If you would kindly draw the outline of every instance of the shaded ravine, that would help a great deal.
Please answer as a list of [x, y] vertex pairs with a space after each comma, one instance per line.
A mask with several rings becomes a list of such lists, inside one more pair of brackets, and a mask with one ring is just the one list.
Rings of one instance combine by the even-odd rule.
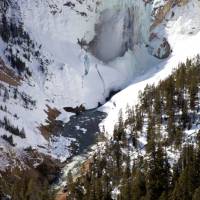
[[65, 185], [68, 173], [70, 171], [75, 175], [73, 176], [77, 175], [79, 167], [80, 167], [83, 162], [87, 160], [89, 153], [90, 153], [97, 142], [98, 137], [100, 132], [99, 125], [102, 121], [102, 120], [106, 118], [107, 114], [103, 112], [101, 112], [96, 109], [90, 109], [92, 110], [87, 110], [77, 115], [71, 116], [69, 122], [64, 125], [64, 127], [58, 131], [62, 133], [60, 134], [65, 137], [76, 138], [76, 142], [73, 145], [73, 156], [69, 159], [66, 162], [65, 166], [63, 167], [59, 177], [57, 181], [53, 184], [53, 188], [62, 191]]

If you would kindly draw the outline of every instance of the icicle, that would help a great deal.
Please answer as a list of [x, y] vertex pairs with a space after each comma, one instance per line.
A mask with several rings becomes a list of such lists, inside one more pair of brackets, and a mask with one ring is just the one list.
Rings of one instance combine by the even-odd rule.
[[105, 82], [98, 68], [98, 66], [96, 63], [95, 67], [99, 76], [101, 81], [102, 81], [103, 87], [103, 95], [105, 98], [105, 90], [106, 92], [105, 88], [106, 88]]

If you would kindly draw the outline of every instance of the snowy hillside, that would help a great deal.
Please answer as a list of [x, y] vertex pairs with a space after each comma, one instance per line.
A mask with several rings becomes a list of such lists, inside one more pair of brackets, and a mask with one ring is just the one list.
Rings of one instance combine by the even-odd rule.
[[[113, 124], [117, 122], [119, 110], [121, 109], [125, 112], [127, 104], [131, 106], [137, 103], [138, 99], [137, 100], [139, 91], [143, 91], [144, 87], [148, 84], [158, 84], [160, 80], [167, 78], [171, 74], [173, 70], [180, 62], [184, 62], [188, 58], [192, 58], [200, 53], [200, 48], [199, 44], [200, 38], [200, 20], [199, 15], [200, 9], [200, 5], [198, 1], [190, 1], [188, 4], [182, 7], [176, 7], [171, 10], [166, 17], [163, 23], [154, 30], [154, 31], [158, 37], [164, 35], [168, 40], [170, 44], [173, 51], [170, 57], [162, 61], [154, 60], [145, 55], [141, 49], [137, 50], [138, 57], [140, 56], [146, 59], [139, 59], [137, 64], [141, 66], [148, 66], [149, 69], [145, 71], [142, 75], [135, 78], [132, 84], [131, 84], [125, 89], [120, 92], [111, 99], [112, 100], [108, 102], [100, 109], [107, 112], [108, 116], [101, 125], [105, 127], [107, 133], [112, 135], [113, 129]], [[171, 17], [172, 13], [175, 13], [173, 17]]]
[[68, 166], [69, 172], [67, 177], [65, 178], [66, 182], [63, 192], [67, 199], [113, 199], [117, 200], [121, 199], [125, 200], [132, 199], [151, 199], [156, 200], [165, 199], [180, 200], [199, 199], [199, 154], [200, 148], [199, 144], [200, 124], [200, 106], [200, 80], [199, 76], [200, 72], [200, 55], [193, 59], [187, 59], [186, 63], [181, 63], [173, 72], [169, 77], [159, 82], [157, 86], [150, 84], [145, 87], [144, 91], [140, 93], [137, 104], [126, 109], [127, 116], [126, 120], [120, 110], [118, 121], [115, 126], [112, 138], [108, 140], [102, 145], [98, 145], [93, 154], [86, 161], [82, 163], [78, 172], [75, 171], [76, 167], [75, 165]]
[[[1, 107], [0, 114], [0, 136], [0, 146], [1, 150], [0, 155], [0, 169], [8, 165], [7, 153], [9, 148], [18, 153], [31, 146], [41, 152], [63, 160], [71, 155], [70, 145], [77, 137], [69, 138], [61, 137], [52, 130], [46, 133], [46, 128], [57, 120], [67, 122], [72, 113], [64, 111], [64, 107], [78, 107], [82, 104], [88, 109], [95, 108], [99, 105], [104, 104], [111, 91], [123, 90], [99, 109], [107, 112], [108, 116], [103, 123], [107, 131], [111, 134], [119, 109], [126, 107], [127, 103], [131, 104], [136, 103], [138, 91], [143, 89], [146, 83], [155, 83], [169, 75], [174, 67], [189, 56], [193, 57], [200, 52], [198, 44], [200, 40], [200, 4], [198, 0], [182, 1], [168, 1], [154, 0], [146, 1], [138, 0], [134, 1], [83, 0], [79, 1], [75, 0], [68, 1], [62, 0], [4, 0], [0, 2], [1, 18], [0, 56], [2, 60], [0, 64], [0, 103]], [[6, 130], [6, 124], [16, 131], [18, 127], [17, 134], [13, 134], [8, 127]], [[11, 146], [5, 140], [5, 135], [8, 139], [12, 134]], [[187, 48], [192, 45], [191, 49]]]

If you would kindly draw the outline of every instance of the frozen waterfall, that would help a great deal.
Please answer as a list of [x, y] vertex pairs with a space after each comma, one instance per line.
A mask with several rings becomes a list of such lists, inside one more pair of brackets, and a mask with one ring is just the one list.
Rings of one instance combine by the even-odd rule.
[[138, 0], [134, 1], [128, 0], [130, 1], [106, 1], [104, 4], [104, 8], [100, 15], [99, 22], [96, 26], [96, 35], [90, 44], [90, 49], [95, 56], [104, 62], [108, 62], [113, 60], [117, 57], [123, 56], [127, 50], [134, 50], [134, 44], [143, 43], [147, 43], [148, 41], [150, 22], [150, 7], [145, 5], [145, 3]]

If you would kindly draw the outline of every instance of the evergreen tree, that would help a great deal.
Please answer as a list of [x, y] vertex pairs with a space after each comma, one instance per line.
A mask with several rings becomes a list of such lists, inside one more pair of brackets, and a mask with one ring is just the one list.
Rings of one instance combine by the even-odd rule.
[[165, 155], [161, 146], [162, 145], [159, 145], [157, 150], [152, 152], [151, 155], [150, 161], [148, 165], [147, 174], [147, 180], [146, 178], [147, 186], [147, 193], [146, 198], [149, 200], [154, 200], [159, 199], [159, 198], [162, 194], [164, 192], [167, 194], [169, 190], [170, 172], [170, 168], [166, 155]]
[[145, 197], [146, 193], [146, 188], [145, 175], [140, 171], [142, 170], [136, 169], [136, 171], [133, 178], [132, 185], [132, 200], [140, 200]]
[[199, 200], [200, 196], [200, 187], [198, 187], [195, 191], [195, 193], [193, 195], [192, 200]]

